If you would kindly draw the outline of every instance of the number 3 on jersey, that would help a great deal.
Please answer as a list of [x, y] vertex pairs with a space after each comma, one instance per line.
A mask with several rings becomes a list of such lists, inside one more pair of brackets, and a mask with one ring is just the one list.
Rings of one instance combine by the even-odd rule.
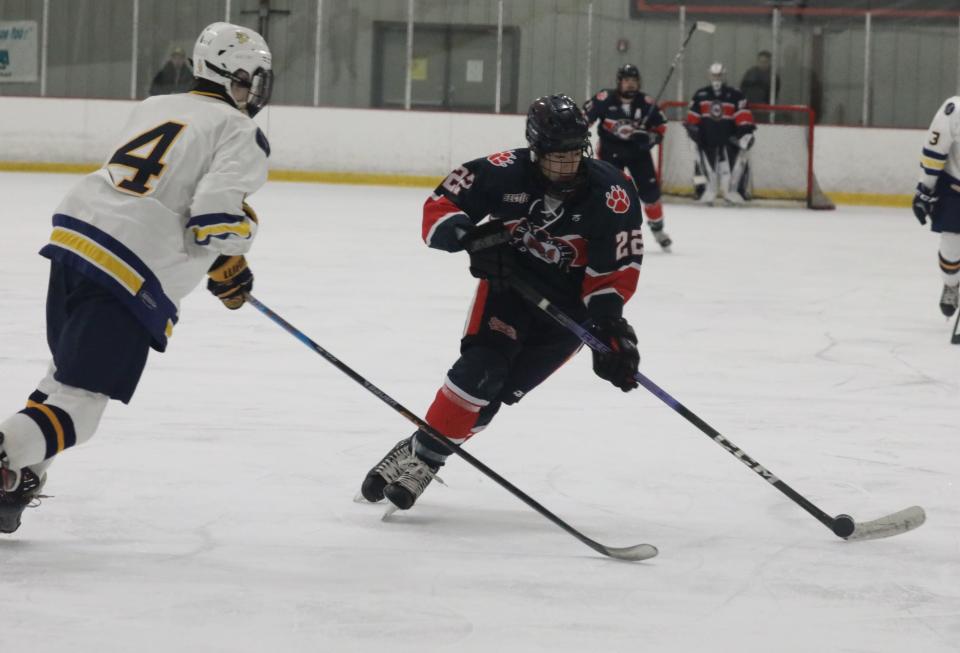
[[164, 172], [166, 165], [162, 159], [186, 125], [180, 123], [169, 121], [138, 136], [119, 148], [108, 162], [108, 167], [118, 165], [133, 169], [136, 173], [113, 183], [120, 190], [137, 195], [149, 195], [154, 190], [150, 183], [153, 177], [158, 177]]

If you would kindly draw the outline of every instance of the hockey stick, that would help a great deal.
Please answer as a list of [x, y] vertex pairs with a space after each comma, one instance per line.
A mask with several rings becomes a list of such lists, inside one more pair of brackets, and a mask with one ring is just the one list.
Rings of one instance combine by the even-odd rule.
[[[731, 454], [805, 510], [838, 536], [846, 540], [866, 540], [892, 536], [912, 530], [922, 525], [925, 520], [924, 510], [916, 505], [872, 521], [857, 523], [849, 515], [843, 514], [831, 517], [747, 454], [644, 375], [638, 372], [634, 378], [649, 391], [695, 426]], [[511, 285], [519, 294], [545, 312], [556, 321], [576, 335], [582, 342], [595, 351], [609, 354], [610, 348], [577, 322], [550, 302], [537, 291], [523, 282], [512, 280]]]
[[951, 338], [951, 344], [960, 344], [960, 310], [958, 310], [957, 318], [954, 325], [953, 332]]
[[[716, 31], [716, 26], [712, 23], [704, 21], [696, 21], [687, 34], [679, 49], [676, 53], [666, 76], [659, 90], [652, 103], [653, 106], [658, 106], [661, 98], [677, 66], [682, 58], [687, 45], [696, 31], [701, 31], [712, 34]], [[651, 110], [642, 120], [638, 128], [642, 130], [646, 128], [646, 125], [652, 112]]]
[[511, 493], [530, 507], [581, 542], [597, 552], [612, 558], [629, 561], [637, 561], [652, 558], [658, 554], [657, 548], [649, 544], [641, 544], [625, 547], [612, 547], [604, 545], [588, 537], [557, 516], [496, 472], [458, 445], [450, 441], [413, 413], [307, 336], [250, 294], [246, 294], [247, 302], [362, 386], [452, 453], [457, 455]]

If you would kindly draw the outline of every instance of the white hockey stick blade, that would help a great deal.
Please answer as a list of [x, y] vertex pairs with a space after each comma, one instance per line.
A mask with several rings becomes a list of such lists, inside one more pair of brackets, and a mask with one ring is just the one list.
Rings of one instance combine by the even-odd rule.
[[716, 29], [715, 24], [705, 21], [696, 21], [696, 29], [708, 33], [715, 33]]
[[913, 506], [897, 512], [868, 522], [856, 523], [854, 532], [845, 539], [849, 541], [860, 541], [878, 539], [898, 535], [915, 529], [924, 524], [926, 517], [923, 507]]

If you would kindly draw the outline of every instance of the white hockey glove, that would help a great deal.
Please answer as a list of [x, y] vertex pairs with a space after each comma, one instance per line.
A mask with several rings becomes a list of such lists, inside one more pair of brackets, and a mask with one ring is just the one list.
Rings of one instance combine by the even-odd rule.
[[749, 151], [753, 146], [755, 141], [755, 137], [753, 133], [748, 133], [738, 137], [732, 137], [731, 142], [742, 151]]

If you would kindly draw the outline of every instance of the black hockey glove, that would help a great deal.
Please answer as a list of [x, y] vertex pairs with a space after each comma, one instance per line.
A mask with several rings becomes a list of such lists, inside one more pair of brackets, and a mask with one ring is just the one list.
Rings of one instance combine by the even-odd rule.
[[510, 245], [512, 234], [500, 221], [491, 221], [478, 227], [461, 237], [460, 242], [470, 257], [470, 272], [473, 277], [488, 280], [493, 291], [500, 291], [507, 288], [514, 272], [516, 251]]
[[254, 276], [248, 266], [244, 256], [229, 256], [221, 255], [214, 262], [208, 272], [209, 277], [207, 287], [210, 292], [219, 298], [228, 309], [235, 310], [241, 307], [246, 301], [245, 294], [253, 289]]
[[594, 334], [613, 351], [606, 353], [593, 352], [593, 370], [599, 377], [608, 381], [626, 393], [638, 387], [638, 383], [634, 377], [638, 370], [640, 356], [636, 347], [637, 339], [634, 330], [624, 318], [604, 317], [594, 319]]
[[925, 225], [928, 217], [932, 219], [935, 206], [938, 199], [934, 192], [921, 183], [918, 183], [912, 205], [913, 213], [921, 225]]
[[689, 138], [695, 143], [699, 144], [700, 138], [700, 129], [699, 125], [688, 123], [684, 123], [684, 127], [686, 131]]

